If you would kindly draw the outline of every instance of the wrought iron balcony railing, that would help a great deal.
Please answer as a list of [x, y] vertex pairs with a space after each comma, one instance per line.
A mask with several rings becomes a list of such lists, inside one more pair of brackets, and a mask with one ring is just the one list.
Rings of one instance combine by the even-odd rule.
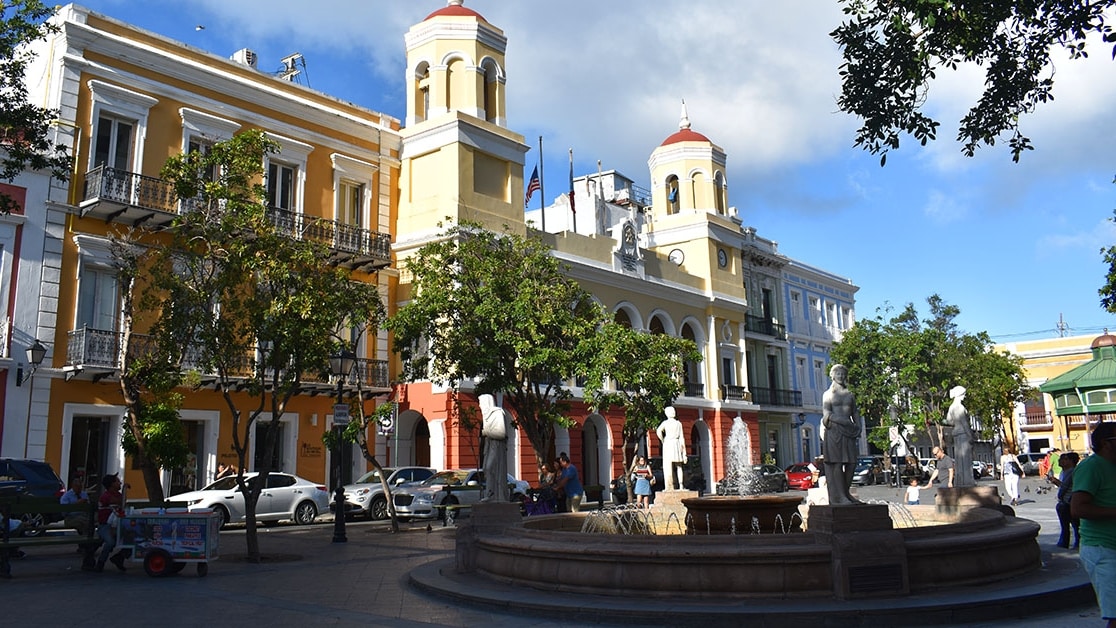
[[749, 332], [762, 334], [780, 339], [786, 339], [786, 329], [784, 325], [775, 322], [771, 319], [766, 318], [749, 314], [745, 314], [745, 329]]
[[753, 401], [760, 405], [766, 405], [800, 407], [803, 406], [801, 391], [795, 390], [773, 388], [751, 387]]
[[684, 384], [684, 396], [700, 398], [705, 396], [704, 388], [704, 384], [700, 383], [688, 383], [690, 382]]
[[733, 385], [721, 385], [720, 388], [721, 396], [722, 400], [743, 401], [751, 402], [752, 398], [752, 395], [746, 387]]
[[363, 267], [367, 269], [376, 269], [386, 267], [390, 262], [390, 238], [388, 234], [378, 233], [334, 220], [304, 215], [285, 209], [269, 207], [267, 213], [270, 221], [279, 231], [293, 238], [300, 238], [325, 244], [334, 252], [334, 261], [349, 268]]

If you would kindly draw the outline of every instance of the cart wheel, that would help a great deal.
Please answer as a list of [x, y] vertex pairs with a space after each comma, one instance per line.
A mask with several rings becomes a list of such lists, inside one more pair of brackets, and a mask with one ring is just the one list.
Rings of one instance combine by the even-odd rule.
[[197, 563], [197, 575], [200, 577], [205, 577], [208, 572], [208, 564], [204, 562], [199, 562], [201, 563]]
[[166, 575], [171, 572], [173, 564], [173, 560], [168, 553], [161, 551], [154, 551], [147, 554], [144, 560], [144, 568], [146, 573], [152, 577], [161, 577]]

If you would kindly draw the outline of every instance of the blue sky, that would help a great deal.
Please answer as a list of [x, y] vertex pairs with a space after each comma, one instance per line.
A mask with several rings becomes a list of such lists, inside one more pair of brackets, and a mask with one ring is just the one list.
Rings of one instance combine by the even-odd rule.
[[[567, 188], [567, 150], [573, 147], [577, 174], [595, 173], [597, 159], [649, 188], [647, 160], [652, 150], [677, 128], [681, 100], [685, 98], [693, 127], [724, 148], [728, 156], [729, 202], [760, 235], [778, 241], [781, 253], [849, 278], [859, 287], [857, 317], [873, 318], [878, 308], [914, 303], [925, 317], [925, 297], [936, 293], [962, 310], [957, 324], [968, 332], [986, 331], [999, 341], [1052, 337], [1061, 316], [1074, 336], [1116, 327], [1116, 317], [1103, 311], [1097, 293], [1106, 272], [1099, 250], [1116, 242], [1116, 226], [1109, 220], [1116, 205], [1116, 128], [1109, 105], [1116, 100], [1116, 66], [1108, 46], [1095, 41], [1088, 61], [1073, 61], [1056, 51], [1055, 100], [1022, 122], [1036, 148], [1015, 165], [1005, 145], [981, 149], [976, 158], [964, 158], [955, 142], [956, 122], [977, 97], [983, 79], [977, 68], [942, 73], [931, 91], [926, 110], [942, 122], [939, 139], [924, 149], [908, 139], [880, 168], [878, 158], [851, 147], [857, 121], [837, 110], [839, 51], [828, 35], [843, 17], [835, 0], [785, 0], [781, 2], [726, 0], [587, 1], [466, 0], [466, 4], [503, 30], [509, 39], [507, 57], [509, 126], [526, 137], [528, 173], [538, 160], [538, 138], [543, 135], [547, 201]], [[404, 33], [446, 0], [236, 0], [89, 0], [85, 7], [225, 57], [245, 46], [260, 54], [260, 70], [279, 70], [283, 56], [301, 51], [307, 63], [304, 85], [402, 119], [404, 115]]]

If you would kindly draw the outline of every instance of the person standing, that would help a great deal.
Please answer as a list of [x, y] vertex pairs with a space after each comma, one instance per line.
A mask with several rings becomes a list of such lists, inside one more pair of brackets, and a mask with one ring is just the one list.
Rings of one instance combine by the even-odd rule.
[[684, 433], [682, 424], [676, 417], [676, 412], [674, 406], [668, 406], [663, 410], [666, 418], [657, 428], [656, 433], [661, 441], [662, 449], [664, 484], [663, 490], [683, 489], [683, 466], [687, 461]]
[[1070, 505], [1074, 485], [1073, 478], [1080, 456], [1075, 452], [1065, 452], [1058, 457], [1059, 476], [1050, 480], [1058, 487], [1057, 500], [1055, 507], [1060, 525], [1060, 532], [1058, 546], [1064, 548], [1069, 549], [1070, 532], [1072, 528], [1074, 539], [1073, 549], [1078, 549], [1080, 544], [1080, 537], [1079, 520], [1073, 518], [1070, 512]]
[[1090, 578], [1100, 606], [1101, 615], [1107, 622], [1108, 628], [1116, 628], [1116, 422], [1102, 421], [1094, 429], [1091, 436], [1093, 454], [1078, 464], [1073, 476], [1073, 491], [1071, 499], [1071, 516], [1080, 519], [1081, 544], [1079, 549], [1081, 561]]
[[104, 490], [99, 498], [98, 519], [98, 535], [103, 542], [102, 548], [95, 569], [98, 573], [103, 571], [105, 562], [109, 560], [122, 572], [126, 570], [123, 562], [129, 554], [126, 550], [112, 555], [117, 542], [117, 530], [115, 525], [110, 522], [110, 516], [114, 513], [119, 517], [124, 515], [124, 497], [121, 491], [123, 486], [119, 477], [114, 474], [105, 476], [102, 480]]
[[852, 392], [846, 387], [848, 370], [843, 364], [835, 364], [829, 372], [833, 382], [823, 395], [822, 404], [822, 423], [824, 430], [822, 449], [828, 496], [830, 505], [838, 505], [860, 503], [849, 493], [858, 455], [857, 443], [861, 430], [861, 420]]
[[906, 505], [920, 505], [920, 491], [921, 487], [918, 478], [911, 478], [908, 486], [906, 490]]
[[951, 483], [951, 487], [965, 487], [974, 486], [972, 449], [973, 435], [970, 416], [963, 404], [966, 394], [966, 389], [962, 386], [956, 386], [949, 391], [952, 402], [947, 412], [946, 424], [952, 426], [953, 449], [955, 458], [955, 472]]
[[580, 506], [585, 492], [580, 482], [578, 470], [571, 462], [566, 452], [562, 452], [559, 457], [559, 464], [561, 469], [556, 486], [565, 496], [567, 511], [573, 513], [579, 512]]
[[1001, 457], [1000, 462], [1000, 468], [1005, 487], [1005, 491], [1010, 499], [1010, 505], [1014, 506], [1018, 504], [1019, 494], [1019, 482], [1024, 473], [1014, 454], [1005, 451]]
[[953, 488], [955, 479], [955, 467], [954, 460], [946, 454], [941, 447], [933, 447], [932, 452], [937, 461], [935, 469], [930, 478], [929, 482], [930, 486], [938, 478], [940, 474], [944, 475], [943, 481], [948, 488]]
[[637, 507], [645, 509], [649, 507], [649, 500], [651, 493], [653, 480], [654, 482], [653, 472], [645, 457], [641, 455], [636, 458], [633, 468], [632, 475], [635, 479], [634, 488], [634, 493], [637, 498]]

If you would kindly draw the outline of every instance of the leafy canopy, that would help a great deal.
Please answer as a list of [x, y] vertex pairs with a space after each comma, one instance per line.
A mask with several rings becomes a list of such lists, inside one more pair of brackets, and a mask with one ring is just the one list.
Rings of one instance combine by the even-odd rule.
[[569, 424], [565, 414], [570, 396], [565, 382], [585, 372], [592, 357], [588, 342], [606, 319], [602, 310], [566, 271], [539, 237], [489, 231], [471, 222], [446, 228], [440, 240], [425, 245], [403, 263], [413, 278], [410, 299], [388, 322], [388, 329], [394, 333], [394, 347], [404, 360], [404, 377], [410, 381], [427, 379], [455, 387], [462, 379], [477, 379], [477, 393], [501, 393], [516, 414], [516, 421], [531, 443], [540, 465], [552, 455], [555, 424]]
[[[54, 178], [63, 181], [68, 179], [72, 165], [72, 160], [65, 145], [54, 143], [50, 137], [51, 122], [57, 115], [56, 111], [35, 106], [29, 102], [25, 76], [25, 69], [34, 56], [27, 45], [57, 30], [56, 26], [44, 22], [56, 11], [38, 0], [10, 0], [0, 3], [0, 180], [10, 182], [25, 170], [48, 170]], [[0, 214], [7, 214], [17, 208], [15, 200], [0, 190]]]
[[[961, 385], [968, 390], [965, 404], [971, 415], [980, 421], [982, 435], [989, 436], [1002, 430], [1005, 413], [1010, 413], [1014, 404], [1029, 393], [1019, 356], [990, 351], [991, 341], [986, 332], [971, 334], [960, 331], [954, 320], [960, 313], [960, 308], [948, 304], [936, 294], [926, 299], [931, 315], [922, 321], [912, 303], [895, 316], [885, 319], [890, 310], [878, 313], [876, 318], [858, 321], [833, 348], [830, 358], [849, 367], [849, 382], [867, 426], [880, 428], [897, 427], [903, 438], [907, 438], [904, 428], [908, 425], [940, 442], [939, 429], [950, 402], [947, 391], [954, 386]], [[886, 451], [889, 445], [886, 429], [877, 429], [870, 437], [877, 446]]]
[[985, 69], [984, 93], [960, 121], [957, 139], [968, 157], [982, 144], [991, 146], [1006, 132], [1013, 160], [1018, 161], [1022, 152], [1034, 148], [1020, 129], [1020, 119], [1053, 98], [1054, 70], [1052, 51], [1062, 47], [1072, 59], [1085, 57], [1087, 38], [1099, 34], [1106, 42], [1116, 42], [1106, 16], [1116, 0], [839, 0], [848, 19], [830, 34], [842, 50], [842, 90], [837, 106], [862, 120], [854, 144], [880, 156], [883, 166], [888, 151], [899, 147], [901, 133], [912, 136], [923, 145], [936, 138], [939, 122], [923, 112], [931, 84], [940, 69], [954, 70], [963, 63], [975, 63]]

